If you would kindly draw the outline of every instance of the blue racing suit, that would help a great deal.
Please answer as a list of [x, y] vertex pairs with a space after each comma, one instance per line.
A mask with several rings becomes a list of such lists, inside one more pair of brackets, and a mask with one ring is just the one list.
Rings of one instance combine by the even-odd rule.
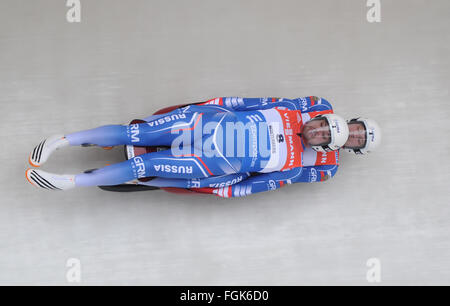
[[102, 168], [91, 172], [77, 175], [75, 179], [77, 186], [114, 185], [140, 178], [157, 177], [143, 184], [160, 187], [172, 187], [187, 188], [203, 193], [210, 193], [225, 197], [243, 196], [253, 193], [276, 189], [286, 184], [301, 182], [323, 181], [334, 175], [337, 169], [339, 155], [338, 151], [319, 153], [305, 146], [299, 134], [302, 125], [317, 114], [332, 113], [332, 107], [328, 101], [315, 97], [307, 97], [295, 99], [222, 97], [183, 107], [162, 115], [156, 115], [145, 118], [146, 123], [123, 125], [111, 125], [65, 135], [71, 145], [93, 144], [101, 146], [113, 146], [122, 144], [141, 146], [167, 146], [171, 149], [136, 156], [127, 161]]

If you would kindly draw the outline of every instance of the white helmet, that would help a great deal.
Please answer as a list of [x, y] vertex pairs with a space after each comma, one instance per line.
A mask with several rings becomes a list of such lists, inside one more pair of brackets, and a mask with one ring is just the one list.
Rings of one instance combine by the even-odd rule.
[[328, 152], [340, 149], [344, 145], [347, 140], [349, 135], [349, 131], [347, 123], [343, 118], [335, 114], [327, 114], [323, 115], [318, 115], [310, 120], [326, 119], [330, 130], [330, 134], [331, 138], [330, 143], [324, 145], [320, 145], [312, 146], [312, 150], [313, 149], [318, 152]]
[[355, 123], [360, 123], [364, 126], [365, 130], [365, 134], [366, 140], [364, 146], [360, 148], [355, 148], [343, 147], [349, 150], [349, 152], [353, 152], [357, 154], [364, 154], [372, 152], [379, 144], [381, 141], [381, 130], [378, 124], [374, 120], [365, 118], [358, 118], [354, 118], [348, 121], [347, 120], [348, 124]]

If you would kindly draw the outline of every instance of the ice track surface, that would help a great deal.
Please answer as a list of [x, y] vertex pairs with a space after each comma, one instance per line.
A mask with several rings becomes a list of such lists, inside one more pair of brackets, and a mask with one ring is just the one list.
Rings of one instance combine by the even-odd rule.
[[[368, 23], [366, 2], [361, 0], [338, 1], [199, 1], [82, 1], [81, 23], [67, 23], [65, 0], [20, 1], [0, 1], [0, 120], [2, 149], [0, 156], [0, 284], [67, 284], [67, 259], [76, 257], [81, 263], [81, 284], [217, 285], [235, 285], [366, 284], [367, 259], [378, 258], [381, 262], [381, 284], [450, 284], [450, 208], [449, 117], [450, 41], [449, 1], [382, 1], [382, 23]], [[66, 192], [46, 192], [29, 185], [25, 177], [29, 152], [47, 136], [145, 117], [167, 105], [205, 100], [216, 96], [277, 97], [298, 97], [307, 95], [324, 96], [333, 104], [336, 112], [348, 118], [359, 115], [375, 118], [385, 131], [380, 151], [364, 158], [342, 152], [341, 165], [335, 178], [323, 183], [293, 185], [274, 192], [227, 200], [206, 196], [191, 197], [156, 191], [128, 194], [107, 193], [96, 188], [77, 189]], [[75, 173], [120, 161], [122, 157], [121, 148], [105, 151], [98, 148], [63, 148], [52, 156], [42, 170], [58, 173]]]

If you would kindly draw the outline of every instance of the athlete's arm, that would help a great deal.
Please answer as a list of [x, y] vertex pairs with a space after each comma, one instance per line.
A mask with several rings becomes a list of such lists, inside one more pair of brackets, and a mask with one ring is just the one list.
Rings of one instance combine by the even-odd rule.
[[299, 175], [292, 179], [292, 183], [307, 182], [319, 182], [324, 181], [332, 177], [336, 174], [339, 165], [322, 165], [320, 166], [307, 166], [302, 168], [303, 170]]
[[204, 102], [195, 103], [176, 109], [169, 113], [160, 115], [154, 115], [144, 118], [145, 121], [149, 121], [169, 115], [171, 113], [188, 112], [203, 112], [214, 111], [218, 112], [229, 111], [246, 111], [268, 109], [276, 107], [282, 107], [294, 110], [301, 110], [302, 113], [309, 112], [315, 112], [319, 111], [332, 110], [332, 106], [327, 100], [313, 96], [291, 99], [270, 97], [260, 98], [227, 97], [221, 97], [208, 100]]
[[327, 110], [332, 111], [333, 109], [331, 104], [327, 100], [313, 96], [307, 96], [309, 97], [304, 97], [292, 99], [268, 97], [264, 98], [253, 98], [231, 97], [224, 97], [216, 98], [200, 103], [195, 104], [198, 105], [220, 106], [235, 111], [244, 111], [268, 109], [276, 107], [283, 107], [294, 110], [301, 110], [302, 113], [309, 112], [325, 111]]
[[326, 111], [331, 111], [333, 110], [332, 106], [326, 99], [317, 97], [315, 96], [310, 96], [306, 97], [302, 97], [294, 99], [291, 100], [297, 104], [297, 109], [298, 109], [303, 113], [311, 112]]
[[194, 191], [202, 193], [213, 194], [217, 196], [226, 198], [233, 197], [240, 197], [255, 193], [278, 189], [287, 183], [288, 183], [290, 177], [295, 175], [295, 171], [291, 170], [289, 171], [279, 172], [265, 173], [253, 176], [237, 184], [231, 186], [227, 186], [219, 188], [202, 188], [194, 190]]
[[201, 188], [193, 190], [201, 193], [214, 194], [217, 196], [226, 198], [233, 197], [241, 197], [256, 193], [268, 191], [277, 189], [289, 184], [301, 182], [315, 182], [324, 181], [335, 175], [338, 167], [337, 165], [326, 165], [322, 166], [312, 166], [297, 168], [287, 171], [266, 173], [251, 177], [237, 184], [218, 188]]
[[230, 112], [230, 109], [227, 108], [220, 105], [208, 104], [202, 104], [206, 102], [202, 102], [200, 103], [195, 103], [182, 106], [181, 106], [170, 111], [169, 112], [155, 115], [155, 114], [144, 118], [143, 120], [148, 122], [174, 114], [187, 113], [200, 112], [198, 113], [219, 112]]
[[215, 188], [228, 186], [239, 183], [249, 177], [251, 175], [248, 173], [239, 173], [235, 174], [229, 174], [218, 176], [214, 176], [205, 178], [193, 179], [181, 179], [171, 178], [157, 177], [147, 182], [142, 182], [139, 184], [157, 187], [166, 187], [189, 188], [197, 188], [210, 187]]
[[196, 104], [196, 105], [213, 106], [220, 106], [225, 108], [229, 110], [238, 111], [249, 111], [256, 110], [269, 109], [278, 106], [282, 106], [286, 107], [290, 109], [296, 109], [296, 104], [289, 99], [269, 97], [261, 98], [254, 98], [232, 97], [220, 97]]

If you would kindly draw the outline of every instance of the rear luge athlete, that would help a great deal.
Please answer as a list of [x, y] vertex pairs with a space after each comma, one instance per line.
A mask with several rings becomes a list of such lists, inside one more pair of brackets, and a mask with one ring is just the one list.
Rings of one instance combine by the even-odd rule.
[[[242, 196], [257, 192], [272, 190], [291, 183], [321, 181], [333, 176], [337, 170], [339, 155], [338, 149], [344, 145], [348, 139], [349, 130], [346, 121], [334, 114], [331, 105], [324, 99], [309, 97], [294, 99], [224, 97], [182, 107], [165, 114], [149, 116], [140, 124], [122, 125], [109, 125], [65, 135], [55, 135], [41, 142], [30, 154], [29, 161], [33, 167], [41, 167], [55, 150], [68, 146], [89, 146], [94, 145], [104, 147], [123, 145], [167, 147], [167, 150], [137, 156], [127, 161], [77, 175], [59, 175], [37, 170], [27, 169], [26, 176], [32, 185], [51, 190], [66, 190], [81, 186], [115, 185], [141, 178], [154, 178], [142, 184], [151, 186], [187, 188], [202, 193], [210, 193], [225, 197]], [[358, 128], [358, 138], [362, 137]]]

